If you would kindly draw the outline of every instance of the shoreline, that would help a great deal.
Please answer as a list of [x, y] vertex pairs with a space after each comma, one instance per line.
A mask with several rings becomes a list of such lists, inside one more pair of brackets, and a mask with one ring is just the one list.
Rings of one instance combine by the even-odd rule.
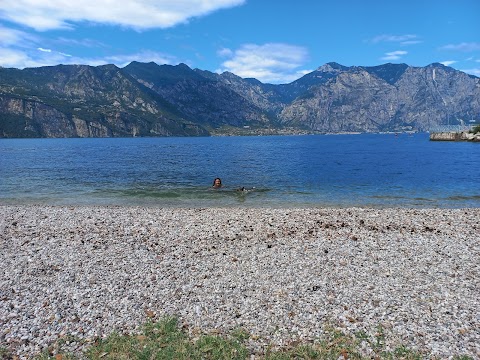
[[134, 332], [147, 320], [175, 314], [188, 331], [225, 333], [241, 326], [254, 336], [249, 345], [254, 352], [262, 353], [267, 343], [281, 346], [290, 341], [311, 341], [321, 336], [325, 326], [335, 325], [351, 335], [360, 330], [372, 335], [380, 325], [385, 329], [387, 348], [402, 344], [443, 358], [457, 355], [480, 356], [479, 282], [480, 208], [460, 209], [354, 208], [163, 208], [128, 206], [88, 206], [0, 205], [0, 326], [0, 345], [27, 359], [63, 337], [70, 335], [86, 343], [72, 342], [72, 350], [79, 351], [86, 344], [113, 331]]
[[429, 137], [431, 141], [452, 141], [459, 142], [457, 141], [474, 142], [480, 142], [480, 132], [476, 134], [472, 133], [468, 131], [452, 132], [445, 131], [443, 132], [432, 132]]

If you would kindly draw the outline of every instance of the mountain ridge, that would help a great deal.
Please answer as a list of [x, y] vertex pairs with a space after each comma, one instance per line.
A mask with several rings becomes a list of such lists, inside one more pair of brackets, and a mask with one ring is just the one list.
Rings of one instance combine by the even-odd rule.
[[480, 79], [476, 77], [437, 63], [421, 67], [390, 63], [374, 66], [344, 66], [334, 62], [326, 63], [315, 70], [288, 84], [268, 84], [252, 78], [242, 78], [228, 71], [221, 74], [191, 68], [185, 64], [173, 65], [133, 62], [122, 68], [110, 64], [98, 66], [80, 65], [61, 65], [24, 69], [0, 68], [0, 137], [107, 137], [130, 136], [195, 136], [297, 132], [367, 132], [390, 131], [425, 131], [437, 125], [468, 124], [471, 119], [480, 120]]

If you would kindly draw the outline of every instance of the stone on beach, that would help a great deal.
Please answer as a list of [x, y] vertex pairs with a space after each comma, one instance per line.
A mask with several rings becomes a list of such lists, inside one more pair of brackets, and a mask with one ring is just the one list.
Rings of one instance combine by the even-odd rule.
[[280, 345], [299, 340], [310, 341], [322, 336], [325, 326], [336, 326], [351, 334], [361, 330], [373, 335], [379, 325], [385, 329], [387, 347], [392, 349], [401, 344], [445, 358], [459, 353], [480, 358], [479, 280], [480, 209], [336, 209], [332, 208], [284, 209], [218, 208], [192, 209], [116, 207], [0, 206], [0, 345], [26, 358], [38, 353], [59, 339], [70, 335], [84, 342], [71, 342], [72, 350], [80, 350], [98, 336], [105, 336], [116, 330], [122, 333], [133, 333], [147, 320], [175, 314], [187, 330], [226, 333], [240, 326], [253, 335], [248, 344], [253, 352], [262, 352], [267, 344]]

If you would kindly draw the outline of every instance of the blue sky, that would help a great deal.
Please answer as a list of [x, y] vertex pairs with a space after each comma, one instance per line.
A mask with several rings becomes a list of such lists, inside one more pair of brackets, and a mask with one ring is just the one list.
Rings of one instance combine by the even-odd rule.
[[343, 65], [373, 66], [389, 62], [420, 66], [438, 62], [480, 77], [480, 0], [337, 0], [128, 0], [0, 0], [0, 66], [21, 68], [61, 64], [81, 64], [98, 65], [112, 63], [122, 67], [134, 60], [174, 65], [183, 62], [193, 68], [218, 72], [229, 71], [243, 77], [254, 77], [266, 83], [288, 83], [328, 62], [337, 62]]

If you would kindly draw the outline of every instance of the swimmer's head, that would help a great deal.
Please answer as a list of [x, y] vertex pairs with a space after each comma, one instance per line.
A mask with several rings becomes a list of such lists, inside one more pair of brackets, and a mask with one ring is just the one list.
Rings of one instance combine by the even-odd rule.
[[222, 187], [222, 183], [220, 178], [215, 178], [213, 182], [213, 185], [211, 185], [215, 188], [219, 188]]

